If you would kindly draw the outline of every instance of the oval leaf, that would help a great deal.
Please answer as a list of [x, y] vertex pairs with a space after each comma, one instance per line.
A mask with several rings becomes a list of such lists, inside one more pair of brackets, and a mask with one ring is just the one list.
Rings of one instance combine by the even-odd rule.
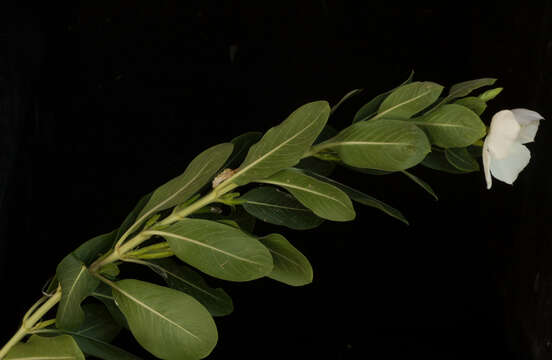
[[207, 274], [222, 279], [232, 281], [248, 281], [263, 277], [272, 271], [272, 259], [268, 250], [257, 240], [242, 231], [231, 226], [212, 221], [200, 219], [184, 219], [161, 230], [149, 230], [144, 234], [158, 235], [164, 237], [169, 243], [170, 247], [178, 258]]
[[449, 104], [441, 106], [432, 112], [419, 118], [415, 123], [426, 131], [431, 143], [443, 148], [460, 147], [465, 147], [470, 145], [485, 135], [486, 131], [486, 127], [477, 114], [463, 106], [455, 104]]
[[25, 343], [17, 343], [8, 353], [5, 358], [5, 360], [14, 360], [35, 359], [39, 360], [43, 359], [54, 360], [84, 360], [85, 358], [75, 341], [70, 335], [64, 335], [52, 337], [43, 337], [34, 335]]
[[445, 150], [445, 156], [448, 162], [459, 170], [463, 172], [470, 172], [479, 171], [479, 165], [475, 159], [471, 156], [466, 148], [450, 148]]
[[401, 86], [411, 83], [414, 73], [412, 70], [409, 76], [402, 84], [395, 88], [384, 93], [380, 94], [375, 97], [369, 102], [364, 105], [358, 110], [353, 119], [353, 123], [360, 121], [368, 120], [371, 117], [376, 114], [378, 109], [385, 98], [391, 93]]
[[271, 273], [267, 276], [273, 279], [292, 286], [302, 286], [311, 283], [313, 278], [313, 270], [311, 265], [307, 258], [289, 242], [286, 238], [279, 234], [271, 234], [259, 239], [270, 251], [274, 260], [274, 267]]
[[259, 219], [272, 224], [281, 225], [298, 230], [312, 229], [320, 225], [324, 220], [316, 215], [310, 210], [304, 206], [291, 195], [274, 187], [263, 186], [251, 190], [240, 198], [247, 201], [241, 205], [249, 213]]
[[224, 316], [233, 312], [233, 303], [231, 298], [223, 289], [210, 287], [200, 275], [189, 267], [183, 264], [177, 262], [172, 259], [162, 259], [156, 260], [149, 264], [159, 273], [163, 276], [169, 287], [186, 293], [190, 295], [200, 302], [209, 311], [212, 316]]
[[458, 99], [453, 103], [458, 104], [466, 107], [471, 110], [475, 113], [480, 116], [484, 111], [486, 109], [487, 105], [483, 100], [477, 97], [464, 97], [466, 98]]
[[383, 202], [357, 190], [334, 180], [317, 174], [306, 172], [308, 174], [318, 179], [334, 186], [338, 188], [348, 195], [352, 200], [362, 204], [368, 206], [376, 208], [393, 217], [409, 225], [408, 221], [406, 219], [400, 211], [390, 206]]
[[196, 300], [188, 295], [176, 290], [133, 279], [125, 279], [112, 284], [113, 295], [117, 304], [127, 319], [132, 333], [141, 346], [158, 358], [170, 360], [177, 360], [200, 359], [206, 357], [214, 348], [218, 339], [216, 327], [213, 319], [206, 309]]
[[117, 229], [115, 231], [95, 237], [87, 241], [78, 247], [73, 253], [78, 259], [88, 266], [101, 255], [107, 253], [111, 248], [115, 240]]
[[122, 327], [129, 329], [126, 319], [117, 306], [114, 301], [113, 295], [110, 287], [103, 283], [101, 283], [95, 290], [91, 295], [102, 302], [116, 323]]
[[210, 181], [232, 153], [233, 147], [232, 143], [223, 143], [212, 147], [204, 151], [191, 161], [184, 173], [161, 186], [154, 191], [150, 199], [146, 205], [140, 212], [138, 216], [138, 223], [145, 219], [154, 212], [158, 212], [184, 202]]
[[62, 296], [57, 310], [56, 321], [56, 326], [63, 329], [72, 330], [77, 328], [85, 321], [85, 314], [81, 307], [82, 301], [91, 294], [99, 286], [99, 280], [90, 273], [84, 264], [71, 253], [61, 261], [56, 270], [56, 276], [60, 283], [62, 291]]
[[501, 93], [503, 89], [502, 87], [500, 87], [496, 88], [490, 89], [486, 91], [479, 95], [479, 98], [484, 101], [487, 102], [493, 99]]
[[421, 165], [430, 168], [434, 170], [445, 172], [453, 174], [463, 174], [464, 172], [459, 170], [455, 167], [450, 164], [446, 158], [444, 151], [440, 151], [434, 150], [426, 156], [426, 157], [421, 163]]
[[259, 181], [259, 182], [282, 187], [289, 191], [301, 204], [310, 209], [317, 215], [322, 218], [334, 221], [349, 221], [355, 218], [355, 212], [350, 199], [344, 192], [334, 186], [309, 176], [300, 170], [296, 169], [284, 169], [267, 179]]
[[[119, 332], [121, 327], [115, 323], [106, 308], [100, 304], [93, 303], [86, 304], [83, 308], [86, 314], [86, 319], [79, 329], [72, 331], [49, 329], [40, 330], [40, 333], [51, 334], [64, 334], [71, 335], [76, 342], [83, 353], [104, 360], [141, 360], [140, 358], [122, 349], [110, 344]], [[110, 294], [112, 289], [109, 289]]]
[[359, 168], [365, 168], [388, 171], [397, 171], [407, 169], [421, 162], [430, 150], [430, 144], [424, 132], [413, 124], [404, 121], [384, 119], [380, 121], [358, 122], [344, 129], [335, 137], [319, 145], [319, 149], [329, 149], [334, 150], [345, 164]]
[[383, 117], [397, 119], [407, 119], [427, 108], [437, 100], [443, 89], [443, 86], [432, 82], [413, 82], [402, 86], [392, 92], [381, 104], [376, 115], [372, 119], [382, 118]]
[[328, 119], [330, 112], [329, 104], [325, 101], [316, 101], [302, 106], [296, 110], [281, 124], [268, 130], [259, 142], [251, 147], [244, 161], [236, 172], [228, 181], [239, 185], [243, 185], [255, 180], [266, 178], [280, 170], [297, 164], [313, 143], [324, 127]]
[[473, 91], [482, 87], [492, 85], [496, 82], [496, 78], [483, 78], [462, 82], [454, 85], [450, 88], [449, 93], [446, 98], [449, 100], [456, 98], [463, 97], [469, 95]]
[[248, 132], [236, 137], [230, 141], [234, 146], [233, 151], [231, 155], [226, 162], [223, 168], [229, 168], [233, 169], [239, 166], [243, 161], [245, 157], [251, 146], [258, 142], [261, 138], [263, 134], [260, 132]]

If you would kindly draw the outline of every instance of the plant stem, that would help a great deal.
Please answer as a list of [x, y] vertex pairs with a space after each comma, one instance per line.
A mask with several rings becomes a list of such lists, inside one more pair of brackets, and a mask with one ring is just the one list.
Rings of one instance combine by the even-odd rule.
[[58, 286], [57, 291], [43, 304], [33, 313], [28, 318], [24, 320], [20, 328], [10, 340], [0, 350], [0, 360], [4, 358], [11, 349], [15, 345], [22, 340], [25, 335], [29, 334], [31, 330], [40, 319], [52, 308], [60, 301], [61, 297], [61, 287]]
[[[152, 235], [149, 231], [175, 222], [184, 218], [209, 204], [217, 201], [219, 197], [237, 187], [234, 183], [230, 183], [223, 187], [218, 187], [214, 189], [208, 194], [176, 213], [170, 215], [150, 228], [137, 234], [137, 235], [120, 246], [116, 246], [109, 255], [100, 260], [95, 261], [88, 269], [93, 273], [97, 273], [100, 268], [108, 264], [112, 263], [121, 259], [128, 253], [145, 241], [149, 239]], [[134, 224], [131, 228], [135, 226]]]
[[164, 250], [168, 248], [169, 246], [168, 242], [164, 241], [159, 243], [153, 244], [149, 246], [143, 247], [134, 251], [132, 251], [126, 254], [126, 256], [131, 257], [137, 257], [146, 253], [152, 252], [154, 250], [158, 250], [162, 249]]

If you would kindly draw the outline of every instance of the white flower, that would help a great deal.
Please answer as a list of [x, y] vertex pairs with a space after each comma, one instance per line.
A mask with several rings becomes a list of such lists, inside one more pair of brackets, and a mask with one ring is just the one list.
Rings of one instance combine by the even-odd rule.
[[488, 134], [484, 141], [482, 157], [487, 189], [491, 189], [492, 181], [491, 175], [497, 179], [511, 185], [516, 179], [518, 175], [526, 166], [529, 162], [531, 156], [528, 148], [523, 144], [533, 142], [538, 129], [540, 120], [544, 118], [535, 111], [525, 109], [501, 110], [493, 116]]

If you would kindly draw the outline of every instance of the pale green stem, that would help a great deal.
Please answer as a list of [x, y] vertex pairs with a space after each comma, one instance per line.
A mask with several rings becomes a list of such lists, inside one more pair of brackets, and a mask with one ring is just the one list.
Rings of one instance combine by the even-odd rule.
[[23, 322], [25, 322], [37, 308], [49, 298], [48, 296], [43, 296], [34, 304], [31, 307], [25, 314], [23, 318]]
[[40, 322], [35, 325], [31, 330], [31, 332], [33, 332], [37, 330], [39, 330], [54, 324], [56, 323], [56, 319], [54, 318], [55, 319], [51, 319]]
[[[176, 213], [170, 215], [166, 218], [154, 225], [151, 229], [154, 229], [163, 226], [168, 225], [180, 220], [213, 202], [216, 202], [219, 197], [237, 187], [237, 184], [229, 183], [223, 187], [224, 182], [208, 194], [202, 198]], [[109, 255], [102, 259], [95, 262], [90, 266], [90, 271], [95, 274], [101, 267], [119, 260], [123, 258], [128, 253], [150, 238], [151, 236], [149, 229], [141, 232], [131, 239], [121, 245], [120, 247], [116, 246]]]
[[169, 257], [174, 256], [174, 252], [170, 251], [167, 251], [163, 252], [159, 252], [144, 254], [137, 257], [140, 259], [160, 259]]
[[125, 257], [136, 257], [143, 254], [150, 252], [154, 250], [165, 249], [169, 247], [169, 246], [168, 242], [162, 242], [147, 246], [134, 251], [132, 251], [126, 254]]
[[61, 297], [61, 287], [58, 286], [57, 291], [33, 313], [23, 322], [19, 330], [15, 334], [4, 346], [0, 351], [0, 360], [4, 359], [4, 358], [11, 349], [14, 346], [18, 343], [28, 334], [29, 334], [37, 322], [52, 308], [60, 301]]

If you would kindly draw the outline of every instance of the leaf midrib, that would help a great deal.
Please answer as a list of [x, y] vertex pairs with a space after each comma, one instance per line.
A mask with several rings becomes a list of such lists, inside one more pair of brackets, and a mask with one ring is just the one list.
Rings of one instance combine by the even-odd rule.
[[281, 186], [285, 188], [290, 188], [314, 194], [329, 199], [342, 205], [347, 208], [346, 204], [345, 204], [338, 199], [334, 198], [323, 193], [311, 190], [307, 188], [296, 185], [280, 182], [272, 180], [260, 180], [257, 182]]
[[76, 287], [80, 278], [85, 271], [86, 271], [86, 267], [83, 265], [81, 265], [81, 269], [79, 273], [73, 282], [66, 297], [66, 302], [65, 300], [64, 305], [61, 313], [65, 313], [67, 309], [67, 307], [71, 299], [71, 295]]
[[385, 115], [387, 113], [394, 110], [399, 107], [403, 106], [420, 98], [430, 93], [431, 91], [432, 90], [427, 90], [427, 91], [419, 95], [408, 100], [391, 107], [388, 109], [380, 113], [379, 113], [370, 120], [374, 120]]
[[288, 210], [295, 211], [311, 212], [312, 211], [306, 208], [295, 208], [286, 206], [278, 205], [266, 202], [266, 203], [254, 201], [247, 200], [246, 204], [252, 204], [260, 206], [271, 207], [279, 208]]
[[199, 291], [200, 291], [213, 298], [217, 300], [219, 300], [223, 301], [225, 299], [216, 296], [210, 292], [198, 286], [197, 286], [191, 282], [186, 280], [170, 271], [164, 268], [163, 266], [150, 262], [149, 264], [160, 269], [171, 276], [183, 282]]
[[142, 302], [133, 296], [114, 284], [110, 284], [114, 289], [130, 299], [142, 307], [148, 310], [152, 313], [163, 319], [171, 324], [184, 331], [199, 341], [203, 340], [179, 324], [168, 318], [153, 308]]
[[[311, 123], [293, 136], [284, 141], [277, 146], [248, 165], [234, 174], [231, 181], [236, 182], [234, 181], [248, 171], [247, 170], [254, 166], [272, 154], [303, 133], [317, 122], [320, 117], [322, 113], [320, 112], [313, 120]], [[261, 140], [262, 141], [262, 137]]]
[[210, 250], [218, 252], [241, 261], [257, 265], [263, 266], [263, 263], [256, 262], [246, 258], [244, 258], [215, 247], [196, 240], [183, 236], [172, 233], [164, 232], [166, 231], [153, 230], [150, 230], [143, 233], [145, 234], [158, 235], [166, 237], [170, 237], [175, 238], [181, 240], [187, 241], [196, 245], [210, 249]]

